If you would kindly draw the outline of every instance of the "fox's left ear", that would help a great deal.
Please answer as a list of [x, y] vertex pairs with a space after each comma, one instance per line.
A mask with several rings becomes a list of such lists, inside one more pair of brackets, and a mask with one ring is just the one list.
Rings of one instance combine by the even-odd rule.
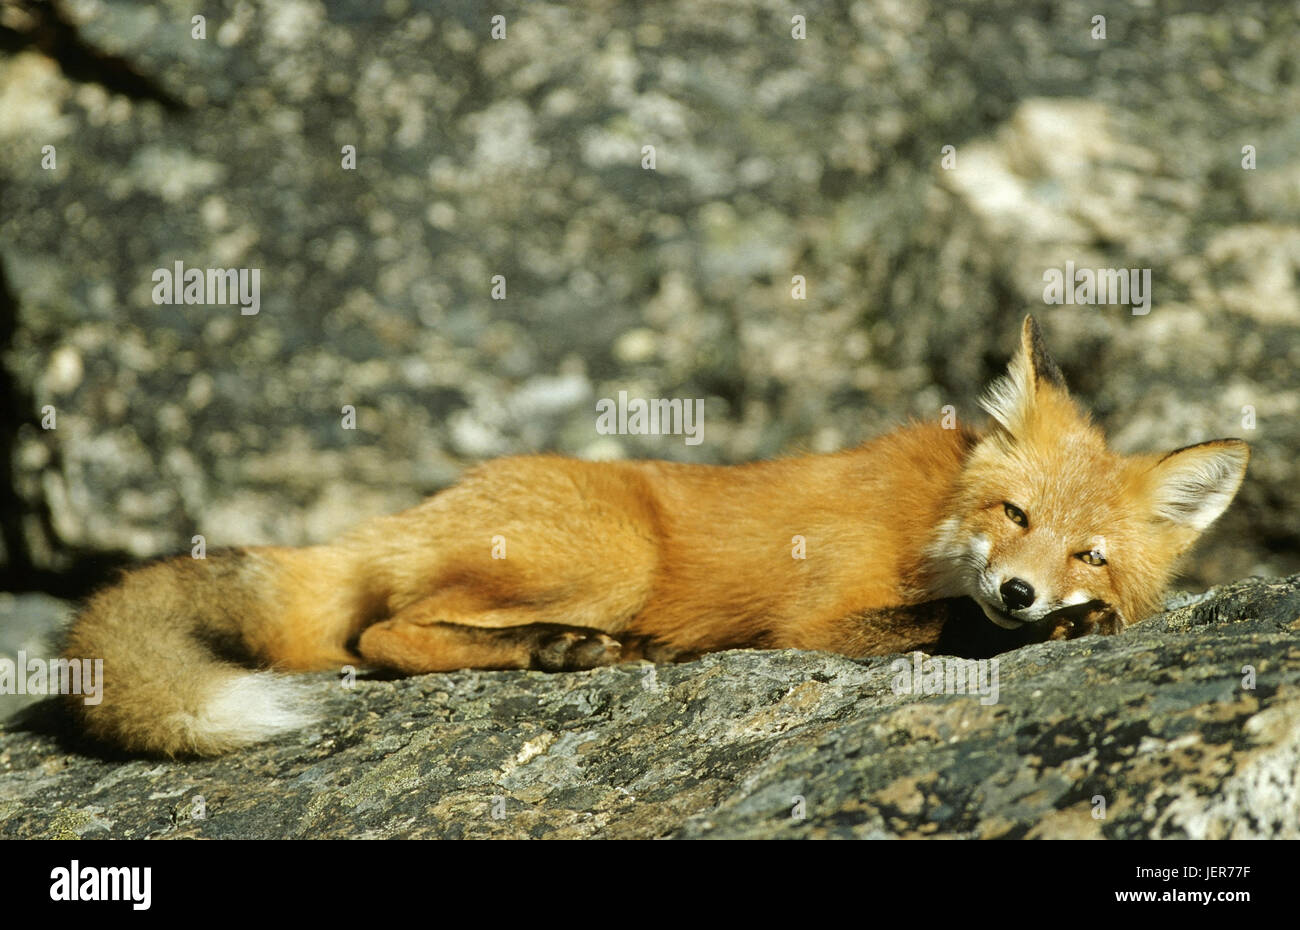
[[1250, 454], [1248, 444], [1238, 439], [1220, 439], [1182, 448], [1169, 453], [1154, 466], [1151, 473], [1154, 515], [1158, 518], [1199, 533], [1205, 529], [1225, 511], [1236, 494], [1244, 478]]
[[1048, 351], [1040, 329], [1032, 315], [1026, 315], [1022, 326], [1020, 350], [1010, 364], [1007, 375], [994, 382], [981, 400], [981, 406], [1013, 435], [1017, 434], [1040, 392], [1048, 388], [1068, 393], [1062, 372]]

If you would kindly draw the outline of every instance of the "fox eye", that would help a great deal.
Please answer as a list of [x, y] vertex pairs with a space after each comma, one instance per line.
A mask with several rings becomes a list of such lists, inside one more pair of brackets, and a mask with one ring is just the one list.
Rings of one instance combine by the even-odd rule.
[[1094, 549], [1087, 552], [1078, 553], [1076, 557], [1087, 564], [1094, 566], [1099, 566], [1107, 564], [1107, 561], [1100, 551]]
[[1025, 513], [1019, 508], [1008, 502], [1004, 502], [1004, 509], [1007, 516], [1010, 520], [1020, 526], [1024, 527], [1028, 527], [1028, 519]]

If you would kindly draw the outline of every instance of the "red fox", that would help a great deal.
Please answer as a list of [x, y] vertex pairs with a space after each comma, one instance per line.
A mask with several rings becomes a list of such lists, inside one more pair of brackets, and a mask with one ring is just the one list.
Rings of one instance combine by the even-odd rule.
[[824, 650], [859, 656], [935, 648], [944, 616], [931, 605], [969, 598], [1000, 628], [1036, 627], [1058, 637], [1117, 632], [1155, 611], [1179, 557], [1228, 506], [1244, 478], [1250, 450], [1240, 439], [1214, 440], [1163, 454], [1117, 455], [1071, 397], [1032, 317], [1025, 318], [1018, 355], [980, 402], [993, 419], [986, 433], [919, 422], [848, 450], [733, 466], [686, 465], [658, 461], [592, 462], [547, 455], [502, 458], [473, 469], [457, 484], [404, 513], [372, 519], [330, 544], [301, 548], [257, 547], [173, 558], [136, 568], [90, 599], [69, 630], [65, 656], [104, 659], [102, 702], [72, 704], [91, 736], [132, 751], [174, 756], [219, 754], [299, 727], [309, 720], [282, 672], [359, 664], [411, 674], [468, 668], [574, 670], [639, 659], [672, 660], [737, 647]]

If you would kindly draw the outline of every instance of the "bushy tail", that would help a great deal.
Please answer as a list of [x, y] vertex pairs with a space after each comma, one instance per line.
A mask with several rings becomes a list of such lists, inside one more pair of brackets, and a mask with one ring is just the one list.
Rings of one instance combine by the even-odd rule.
[[282, 614], [285, 605], [279, 592], [277, 563], [258, 549], [211, 552], [207, 559], [174, 558], [129, 571], [119, 583], [94, 595], [72, 624], [64, 651], [66, 658], [103, 659], [102, 696], [99, 704], [87, 705], [82, 696], [71, 696], [72, 707], [91, 737], [136, 752], [170, 756], [219, 754], [299, 728], [313, 720], [296, 694], [298, 687], [281, 675], [257, 668], [275, 662], [274, 645], [283, 637]]

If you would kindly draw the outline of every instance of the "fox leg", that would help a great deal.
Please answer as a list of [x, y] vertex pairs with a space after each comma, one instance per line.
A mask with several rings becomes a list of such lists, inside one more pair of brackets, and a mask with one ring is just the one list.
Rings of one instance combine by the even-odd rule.
[[398, 617], [372, 625], [362, 633], [358, 648], [364, 660], [376, 666], [410, 674], [471, 668], [486, 669], [539, 669], [549, 671], [568, 671], [594, 668], [620, 662], [622, 646], [619, 640], [594, 629], [557, 624], [537, 623], [506, 627], [483, 627], [441, 622], [421, 623]]
[[408, 674], [465, 669], [537, 669], [549, 671], [574, 671], [633, 661], [672, 662], [692, 658], [696, 654], [675, 648], [653, 637], [552, 621], [563, 611], [520, 607], [468, 610], [454, 600], [434, 595], [400, 610], [392, 617], [369, 626], [361, 634], [356, 648], [367, 663]]
[[791, 648], [832, 652], [854, 657], [864, 657], [916, 651], [934, 652], [939, 643], [945, 626], [953, 617], [955, 611], [951, 601], [937, 601], [920, 604], [855, 611], [845, 616], [834, 610], [820, 619], [777, 627], [762, 643], [767, 648]]

